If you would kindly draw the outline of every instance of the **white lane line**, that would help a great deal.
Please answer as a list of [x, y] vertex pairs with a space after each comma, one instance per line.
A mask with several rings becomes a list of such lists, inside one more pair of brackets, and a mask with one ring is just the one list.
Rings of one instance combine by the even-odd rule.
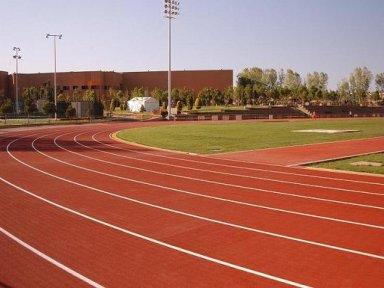
[[103, 221], [59, 204], [37, 195], [0, 177], [0, 180], [16, 189], [44, 202], [58, 208], [63, 210], [96, 223], [121, 232], [140, 239], [183, 253], [192, 256], [211, 262], [237, 270], [252, 274], [261, 277], [266, 278], [278, 282], [298, 287], [304, 288], [309, 286], [278, 277], [258, 271], [228, 262], [201, 254], [164, 242], [117, 226]]
[[[181, 158], [152, 153], [148, 152], [138, 151], [130, 149], [125, 149], [112, 145], [98, 141], [96, 138], [92, 138], [97, 142], [105, 146], [107, 146], [124, 151], [129, 151], [134, 153], [146, 155], [154, 157], [159, 157], [181, 161], [196, 163], [201, 163], [216, 166], [224, 167], [241, 169], [253, 171], [264, 171], [264, 172], [296, 176], [314, 178], [332, 180], [347, 182], [356, 183], [370, 184], [375, 185], [384, 186], [384, 183], [366, 181], [347, 179], [343, 178], [329, 177], [324, 176], [314, 175], [299, 173], [288, 172], [273, 170], [258, 168], [253, 168], [241, 166], [234, 165], [222, 164], [212, 162], [208, 162], [200, 160], [194, 160], [186, 158]], [[227, 161], [237, 163], [243, 163], [261, 165], [281, 167], [286, 169], [290, 167], [285, 166], [265, 164], [257, 163], [253, 163], [245, 161], [227, 159], [213, 158], [216, 160]], [[197, 155], [196, 157], [212, 160], [212, 158], [202, 155]], [[292, 169], [299, 170], [304, 170], [301, 168], [290, 168]], [[112, 137], [110, 133], [109, 138], [114, 141], [116, 141]], [[105, 132], [104, 131], [94, 134], [98, 135]]]
[[[65, 265], [61, 263], [33, 247], [20, 239], [6, 230], [4, 228], [0, 227], [0, 232], [2, 233], [16, 242], [23, 247], [27, 249], [45, 260], [57, 267], [63, 270], [69, 274], [92, 286], [96, 288], [101, 288], [105, 287], [101, 285], [81, 274], [77, 272]], [[0, 177], [1, 180], [6, 183], [14, 187], [14, 188], [18, 188], [7, 181]]]
[[[20, 163], [32, 169], [53, 177], [63, 180], [67, 182], [99, 192], [105, 194], [122, 199], [134, 202], [140, 204], [182, 215], [206, 221], [227, 226], [257, 233], [264, 234], [270, 236], [298, 242], [321, 247], [340, 251], [379, 259], [384, 260], [384, 256], [346, 248], [331, 245], [299, 238], [292, 237], [285, 235], [266, 231], [222, 221], [210, 218], [200, 216], [156, 205], [134, 199], [122, 196], [109, 192], [89, 186], [72, 181], [49, 173], [41, 170], [30, 165], [22, 161], [10, 153], [11, 157]], [[9, 153], [9, 147], [12, 143], [18, 141], [15, 140], [8, 144], [7, 150]], [[43, 136], [35, 139], [34, 141], [43, 137]]]
[[[363, 204], [352, 202], [348, 202], [323, 198], [308, 196], [306, 196], [295, 194], [277, 191], [258, 188], [249, 187], [238, 185], [223, 184], [231, 187], [254, 191], [287, 196], [292, 197], [313, 200], [345, 205], [356, 206], [360, 207], [373, 209], [384, 210], [384, 207]], [[89, 171], [94, 173], [111, 177], [127, 181], [146, 185], [169, 190], [180, 192], [190, 192], [183, 190], [169, 187], [148, 182], [124, 177], [95, 170], [74, 164], [66, 162], [57, 158], [48, 155], [44, 153], [37, 149], [34, 145], [35, 141], [33, 141], [32, 146], [37, 152], [47, 157], [64, 164], [84, 170]], [[92, 157], [81, 154], [67, 149], [57, 144], [57, 138], [71, 133], [68, 133], [57, 136], [54, 140], [56, 146], [63, 150], [73, 154], [92, 159]], [[217, 184], [222, 183], [207, 180], [203, 180], [209, 183]], [[102, 162], [106, 160], [95, 159]]]
[[[176, 189], [177, 192], [184, 193], [200, 197], [208, 198], [222, 201], [229, 202], [236, 204], [248, 206], [274, 211], [291, 214], [303, 216], [325, 220], [333, 221], [343, 223], [356, 225], [380, 229], [384, 229], [384, 226], [370, 224], [346, 220], [342, 219], [323, 216], [317, 215], [315, 214], [303, 213], [295, 211], [282, 209], [277, 208], [268, 206], [254, 204], [247, 202], [232, 200], [224, 198], [216, 197], [184, 190]], [[133, 166], [103, 160], [89, 156], [85, 156], [85, 155], [68, 150], [68, 151], [81, 156], [84, 157], [118, 166], [131, 168], [139, 170], [178, 177], [178, 175], [163, 173], [145, 169], [137, 168]], [[76, 141], [76, 137], [82, 134], [75, 135], [75, 142], [84, 147], [94, 150], [98, 150], [82, 144]], [[181, 176], [179, 177], [184, 178], [190, 179], [197, 180], [199, 179]], [[61, 145], [57, 147], [62, 148]], [[101, 149], [100, 152], [104, 152]]]
[[[132, 157], [125, 155], [117, 154], [112, 152], [106, 151], [85, 145], [78, 141], [77, 142], [77, 137], [81, 135], [88, 133], [86, 132], [78, 134], [74, 138], [74, 140], [77, 144], [89, 149], [112, 155], [128, 159], [132, 159], [136, 161], [156, 164], [183, 169], [204, 172], [215, 174], [244, 178], [268, 181], [286, 184], [290, 184], [307, 187], [322, 188], [320, 189], [333, 190], [347, 192], [362, 194], [372, 195], [384, 197], [383, 193], [370, 192], [361, 190], [357, 190], [327, 186], [311, 184], [302, 183], [291, 181], [280, 180], [271, 178], [251, 176], [217, 171], [190, 167], [177, 165], [149, 160]], [[199, 181], [204, 181], [204, 179], [198, 178], [200, 179], [195, 178], [187, 177], [185, 178], [192, 179]], [[217, 182], [217, 184], [222, 185], [226, 184], [231, 185], [230, 183]], [[183, 176], [175, 174], [167, 174], [177, 177], [183, 177]], [[146, 171], [157, 173], [157, 171], [147, 169]], [[137, 167], [130, 166], [125, 167], [131, 167], [135, 169]]]

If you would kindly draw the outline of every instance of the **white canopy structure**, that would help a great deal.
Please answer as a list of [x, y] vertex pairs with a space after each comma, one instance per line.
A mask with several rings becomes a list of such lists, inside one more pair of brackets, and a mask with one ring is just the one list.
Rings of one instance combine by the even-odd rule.
[[144, 107], [146, 112], [152, 112], [159, 109], [159, 101], [156, 99], [152, 97], [136, 97], [126, 102], [128, 103], [127, 104], [128, 108], [131, 112], [140, 112], [140, 110], [142, 106]]

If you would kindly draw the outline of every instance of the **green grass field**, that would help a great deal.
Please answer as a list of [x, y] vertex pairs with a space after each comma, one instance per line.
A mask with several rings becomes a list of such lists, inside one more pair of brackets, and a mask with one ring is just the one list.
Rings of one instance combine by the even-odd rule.
[[[206, 123], [186, 124], [156, 127], [137, 128], [121, 131], [116, 135], [121, 139], [155, 147], [188, 152], [207, 154], [234, 151], [238, 151], [303, 144], [315, 143], [340, 140], [367, 138], [377, 136], [384, 136], [384, 119], [376, 118], [374, 119], [312, 120], [281, 122], [275, 121], [236, 122], [228, 123]], [[293, 130], [310, 129], [314, 128], [329, 129], [355, 129], [361, 131], [354, 133], [332, 134], [306, 133], [301, 133], [293, 132]]]
[[[384, 153], [377, 154], [373, 154], [362, 156], [355, 157], [341, 160], [326, 162], [321, 163], [310, 166], [313, 167], [331, 169], [351, 171], [358, 172], [372, 173], [379, 174], [384, 174], [384, 159]], [[350, 164], [358, 161], [375, 162], [382, 163], [383, 166], [379, 167], [365, 166], [355, 166]]]

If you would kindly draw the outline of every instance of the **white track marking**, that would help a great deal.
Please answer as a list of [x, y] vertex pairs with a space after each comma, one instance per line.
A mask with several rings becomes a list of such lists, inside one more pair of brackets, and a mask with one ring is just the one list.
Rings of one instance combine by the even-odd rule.
[[[132, 159], [136, 161], [157, 164], [164, 166], [179, 168], [189, 170], [205, 172], [222, 175], [239, 177], [240, 178], [244, 178], [275, 182], [280, 183], [286, 184], [290, 184], [307, 187], [311, 187], [324, 189], [363, 194], [379, 196], [384, 196], [383, 193], [370, 192], [366, 191], [349, 189], [318, 185], [302, 183], [291, 181], [279, 180], [271, 178], [251, 176], [225, 172], [216, 171], [177, 165], [167, 163], [163, 163], [155, 161], [143, 159], [128, 156], [114, 153], [91, 147], [83, 144], [81, 142], [77, 141], [77, 137], [81, 135], [88, 133], [86, 132], [78, 134], [74, 137], [74, 141], [79, 145], [89, 149], [112, 155], [129, 159]], [[174, 174], [160, 173], [170, 176], [196, 180], [197, 181], [206, 181], [200, 178], [185, 177], [181, 175]], [[158, 171], [147, 169], [141, 169], [137, 167], [126, 165], [124, 167], [141, 170], [154, 173], [158, 173]], [[220, 182], [209, 181], [221, 185], [227, 185], [231, 186], [232, 184]]]
[[[33, 247], [15, 236], [6, 230], [4, 228], [0, 227], [0, 232], [2, 233], [16, 242], [23, 247], [27, 249], [45, 260], [57, 267], [63, 270], [71, 275], [92, 286], [97, 288], [101, 288], [105, 287], [101, 285], [88, 278], [66, 266]], [[1, 180], [15, 188], [18, 188], [14, 185], [13, 185], [9, 182], [0, 177]]]
[[[340, 219], [336, 218], [321, 216], [313, 214], [304, 213], [288, 210], [276, 208], [268, 206], [258, 205], [247, 202], [243, 202], [234, 200], [230, 200], [225, 198], [214, 197], [192, 192], [186, 192], [189, 194], [201, 197], [204, 197], [227, 202], [230, 202], [242, 205], [265, 209], [280, 212], [309, 217], [326, 220], [338, 222], [363, 226], [369, 227], [373, 228], [384, 229], [384, 226], [375, 225], [357, 222]], [[84, 145], [76, 140], [77, 137], [81, 135], [80, 133], [74, 137], [74, 141], [80, 145], [89, 149], [90, 149], [110, 154], [118, 156], [125, 156], [97, 149]], [[131, 166], [113, 162], [105, 161], [109, 164], [136, 169], [136, 167]], [[167, 165], [177, 167], [184, 167], [180, 166], [167, 164]], [[189, 179], [200, 180], [195, 178], [184, 177]], [[176, 176], [176, 177], [179, 175], [168, 174], [164, 173], [167, 175]], [[162, 164], [159, 162], [147, 161], [150, 162]], [[156, 173], [156, 172], [152, 170], [148, 170], [148, 171]], [[142, 169], [138, 168], [140, 170], [147, 171], [146, 169]], [[201, 169], [191, 168], [194, 170], [199, 170]], [[132, 157], [126, 157], [130, 158], [137, 159]], [[93, 159], [98, 159], [96, 158], [90, 157]], [[208, 170], [202, 170], [205, 171], [210, 171]], [[163, 172], [159, 174], [164, 174]]]
[[[384, 207], [363, 204], [352, 202], [348, 202], [323, 198], [314, 197], [310, 196], [306, 196], [288, 193], [271, 190], [249, 187], [238, 185], [231, 185], [231, 187], [239, 188], [243, 189], [274, 194], [305, 199], [327, 202], [332, 203], [355, 206], [366, 208], [376, 209], [380, 210], [384, 210]], [[173, 191], [180, 192], [190, 192], [180, 189], [172, 188], [168, 186], [165, 186], [139, 180], [137, 180], [103, 172], [66, 162], [57, 158], [48, 155], [35, 148], [34, 143], [36, 141], [33, 141], [32, 146], [37, 152], [47, 157], [59, 162], [73, 167], [98, 174], [107, 176], [127, 181], [146, 185]], [[86, 158], [93, 158], [67, 149], [57, 144], [57, 138], [70, 133], [67, 133], [57, 136], [54, 140], [55, 145], [61, 149], [70, 153], [79, 155]], [[204, 181], [213, 183], [215, 182], [206, 180]], [[104, 161], [103, 159], [99, 161]], [[229, 185], [228, 183], [224, 185]], [[216, 184], [221, 182], [217, 182]]]
[[59, 204], [37, 195], [0, 177], [0, 180], [18, 190], [55, 207], [66, 211], [70, 213], [104, 226], [123, 233], [146, 241], [155, 244], [192, 256], [217, 264], [237, 270], [255, 275], [261, 277], [266, 278], [278, 282], [290, 285], [297, 287], [310, 287], [305, 285], [282, 278], [241, 266], [205, 255], [198, 253], [158, 240], [120, 227], [103, 221]]
[[[212, 162], [208, 162], [200, 160], [194, 160], [185, 158], [181, 158], [152, 153], [148, 152], [138, 151], [130, 149], [125, 149], [112, 145], [98, 141], [93, 135], [93, 140], [105, 146], [107, 146], [124, 151], [128, 151], [139, 154], [148, 155], [154, 157], [159, 157], [181, 161], [191, 162], [196, 163], [201, 163], [216, 166], [226, 167], [233, 168], [241, 169], [253, 171], [262, 171], [270, 173], [282, 174], [289, 175], [322, 179], [334, 180], [355, 183], [360, 183], [376, 185], [384, 186], [384, 183], [366, 181], [356, 180], [341, 178], [337, 178], [307, 174], [288, 172], [273, 170], [258, 168], [253, 168], [241, 166], [234, 165], [222, 164]], [[242, 163], [262, 165], [275, 167], [288, 168], [287, 166], [276, 165], [261, 163], [255, 163], [244, 161], [235, 160], [227, 159], [213, 158], [213, 159], [221, 161], [227, 161], [237, 163]], [[196, 157], [213, 160], [211, 158], [203, 155], [197, 155]], [[97, 135], [105, 132], [104, 131], [94, 134]], [[113, 140], [110, 133], [109, 137]], [[290, 168], [298, 170], [297, 166], [296, 168]], [[298, 169], [303, 170], [302, 167]]]
[[[164, 207], [148, 203], [119, 195], [96, 188], [69, 180], [46, 172], [32, 166], [22, 161], [13, 155], [9, 152], [9, 148], [13, 143], [17, 141], [17, 139], [8, 144], [7, 149], [13, 159], [34, 170], [38, 171], [42, 173], [65, 181], [73, 184], [93, 190], [101, 193], [140, 204], [163, 210], [170, 212], [175, 213], [194, 218], [234, 228], [241, 229], [252, 232], [293, 241], [321, 247], [340, 251], [359, 255], [384, 260], [384, 256], [346, 248], [331, 245], [313, 241], [293, 237], [271, 232], [266, 231], [222, 221], [210, 218], [200, 216]], [[36, 140], [46, 136], [42, 136], [34, 140]]]
[[[340, 223], [356, 225], [371, 228], [380, 229], [384, 230], [384, 226], [377, 225], [346, 220], [342, 219], [329, 217], [306, 213], [282, 209], [246, 202], [240, 201], [224, 198], [212, 196], [207, 195], [178, 189], [174, 189], [170, 189], [175, 192], [204, 198], [208, 199], [215, 200], [238, 205], [263, 209], [278, 212], [291, 214], [301, 216], [313, 218], [322, 220], [338, 222]], [[24, 162], [17, 158], [11, 153], [9, 154], [13, 159], [26, 166], [34, 170], [44, 174], [61, 180], [69, 183], [100, 192], [110, 195], [110, 194], [117, 195], [110, 192], [78, 183], [56, 175], [47, 172], [39, 169]], [[34, 139], [37, 140], [48, 135]], [[116, 197], [121, 197], [120, 195]], [[135, 199], [129, 198], [133, 200]]]

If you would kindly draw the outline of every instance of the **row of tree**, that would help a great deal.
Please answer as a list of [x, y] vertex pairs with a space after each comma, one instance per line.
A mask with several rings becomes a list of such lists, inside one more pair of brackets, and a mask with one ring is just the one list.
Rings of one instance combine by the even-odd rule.
[[[209, 87], [204, 88], [197, 92], [185, 87], [181, 89], [177, 88], [172, 90], [172, 107], [183, 105], [190, 109], [198, 102], [199, 106], [218, 105], [272, 105], [276, 104], [289, 105], [310, 103], [329, 103], [337, 105], [343, 105], [347, 104], [354, 105], [360, 104], [364, 105], [374, 103], [383, 104], [384, 84], [384, 73], [379, 73], [374, 78], [372, 72], [365, 67], [359, 67], [354, 70], [347, 79], [342, 80], [339, 84], [337, 90], [328, 90], [328, 77], [327, 73], [319, 72], [308, 73], [304, 80], [299, 73], [291, 69], [277, 71], [274, 69], [263, 69], [256, 67], [245, 69], [237, 76], [237, 87], [229, 87], [223, 91]], [[125, 102], [131, 97], [137, 97], [144, 96], [144, 89], [135, 87], [130, 93], [115, 93], [116, 102]], [[166, 90], [156, 88], [149, 94], [153, 97], [159, 100], [160, 104], [164, 107], [168, 106], [167, 99], [168, 95]], [[375, 79], [376, 91], [369, 93], [369, 88], [373, 79]]]
[[[272, 105], [281, 104], [285, 105], [302, 104], [313, 102], [326, 102], [334, 104], [367, 104], [373, 102], [383, 104], [384, 84], [384, 73], [380, 73], [375, 76], [365, 67], [358, 67], [345, 79], [340, 82], [336, 91], [328, 90], [328, 73], [318, 72], [309, 73], [303, 80], [299, 73], [291, 69], [286, 70], [264, 69], [256, 67], [244, 69], [237, 77], [237, 87], [227, 87], [224, 91], [209, 87], [205, 87], [200, 91], [195, 91], [185, 87], [172, 89], [172, 107], [181, 107], [186, 106], [189, 110], [194, 107], [214, 105]], [[127, 100], [136, 97], [143, 97], [146, 93], [142, 87], [136, 87], [130, 91], [126, 91], [110, 88], [105, 95], [97, 95], [93, 88], [83, 91], [76, 89], [70, 94], [59, 90], [58, 100], [63, 102], [86, 101], [97, 104], [99, 111], [103, 105], [112, 111], [119, 106], [124, 111], [127, 107]], [[41, 99], [46, 100], [45, 112], [52, 115], [55, 111], [53, 87], [49, 83], [41, 87], [28, 87], [22, 92], [25, 113], [29, 115], [36, 110], [36, 100]], [[161, 106], [165, 108], [168, 104], [168, 94], [166, 90], [155, 88], [149, 95], [159, 100]], [[375, 80], [376, 92], [368, 92], [372, 81]], [[4, 105], [8, 110], [9, 102]]]
[[319, 72], [308, 73], [306, 78], [302, 79], [299, 73], [291, 69], [277, 71], [273, 69], [263, 69], [255, 67], [256, 68], [244, 69], [238, 76], [236, 91], [237, 97], [242, 104], [274, 102], [297, 102], [302, 103], [314, 101], [323, 102], [331, 102], [335, 104], [366, 104], [370, 101], [376, 101], [380, 100], [380, 96], [384, 91], [384, 73], [377, 74], [375, 78], [376, 87], [376, 91], [372, 93], [369, 92], [369, 88], [373, 79], [373, 74], [365, 67], [358, 67], [352, 72], [348, 78], [341, 81], [336, 91], [328, 90], [328, 77], [327, 73]]

